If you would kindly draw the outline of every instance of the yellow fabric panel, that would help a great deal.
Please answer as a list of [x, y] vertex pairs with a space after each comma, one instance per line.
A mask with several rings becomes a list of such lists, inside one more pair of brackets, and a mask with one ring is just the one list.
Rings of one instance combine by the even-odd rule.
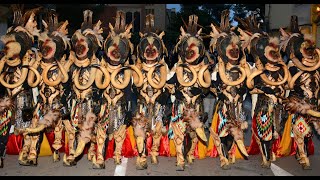
[[[217, 103], [213, 117], [211, 127], [215, 132], [217, 126], [218, 120], [218, 115], [217, 111], [218, 109], [218, 104], [220, 103]], [[213, 150], [214, 146], [213, 137], [211, 136], [210, 135], [209, 140], [207, 151], [207, 155], [209, 156], [210, 152]]]
[[199, 159], [204, 159], [206, 157], [207, 149], [206, 145], [201, 141], [198, 141], [198, 149]]
[[210, 156], [210, 154], [214, 147], [213, 139], [211, 135], [209, 138], [209, 141], [207, 149], [207, 156]]
[[169, 143], [170, 155], [172, 157], [176, 156], [176, 150], [175, 145], [173, 139], [170, 139]]
[[43, 135], [43, 140], [40, 146], [40, 151], [39, 156], [51, 156], [52, 154], [51, 148], [47, 138], [44, 132]]
[[129, 134], [130, 141], [133, 149], [136, 147], [136, 141], [134, 135], [133, 127], [131, 126], [130, 125], [127, 129]]
[[292, 116], [290, 113], [289, 116], [285, 125], [284, 131], [282, 135], [282, 137], [279, 148], [277, 154], [279, 156], [286, 156], [290, 155], [292, 142], [291, 134], [292, 124]]
[[68, 141], [68, 137], [69, 133], [67, 132], [65, 132], [65, 148], [66, 146], [69, 150]]
[[236, 147], [235, 154], [236, 159], [244, 159], [244, 158], [241, 153], [237, 145], [235, 143], [235, 149]]

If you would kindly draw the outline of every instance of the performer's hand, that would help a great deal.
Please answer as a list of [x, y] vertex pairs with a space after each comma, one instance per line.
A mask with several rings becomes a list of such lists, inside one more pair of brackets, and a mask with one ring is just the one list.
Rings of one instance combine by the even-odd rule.
[[270, 94], [274, 94], [275, 92], [272, 88], [268, 87], [262, 87], [261, 90], [265, 92], [263, 93]]
[[274, 139], [278, 139], [279, 137], [278, 131], [277, 133], [276, 130], [273, 134]]
[[132, 117], [132, 111], [128, 111], [127, 110], [125, 119], [124, 123], [126, 126], [130, 126]]
[[70, 112], [69, 112], [62, 114], [62, 120], [71, 120], [71, 116]]

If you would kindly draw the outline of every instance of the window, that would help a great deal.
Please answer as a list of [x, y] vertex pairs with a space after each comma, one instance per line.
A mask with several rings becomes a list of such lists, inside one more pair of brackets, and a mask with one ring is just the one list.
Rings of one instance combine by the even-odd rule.
[[140, 30], [140, 12], [134, 12], [134, 32], [139, 32]]
[[145, 12], [146, 10], [146, 15], [151, 14], [155, 15], [154, 14], [154, 9], [146, 9]]
[[131, 23], [133, 19], [132, 18], [132, 12], [127, 12], [126, 15], [126, 24], [127, 24]]

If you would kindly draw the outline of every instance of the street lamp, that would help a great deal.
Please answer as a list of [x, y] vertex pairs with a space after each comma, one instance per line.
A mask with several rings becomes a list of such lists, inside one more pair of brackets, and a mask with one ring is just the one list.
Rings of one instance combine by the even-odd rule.
[[311, 17], [312, 31], [314, 40], [316, 41], [317, 35], [317, 25], [320, 21], [320, 4], [312, 4], [311, 7]]

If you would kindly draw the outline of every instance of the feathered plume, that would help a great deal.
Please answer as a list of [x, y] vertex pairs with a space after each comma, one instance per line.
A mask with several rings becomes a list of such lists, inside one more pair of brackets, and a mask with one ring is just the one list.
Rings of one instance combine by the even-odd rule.
[[27, 11], [23, 14], [22, 12], [24, 7], [24, 5], [19, 5], [15, 4], [11, 6], [12, 11], [13, 9], [14, 14], [13, 27], [9, 28], [8, 31], [9, 32], [12, 30], [17, 31], [15, 32], [21, 31], [25, 32], [34, 40], [33, 36], [39, 36], [40, 29], [39, 31], [37, 28], [37, 21], [35, 20], [35, 16], [39, 11], [42, 7], [35, 8]]
[[131, 37], [132, 22], [131, 24], [126, 25], [125, 20], [125, 13], [122, 11], [117, 11], [115, 21], [115, 26], [112, 26], [111, 22], [110, 24], [109, 22], [110, 34], [108, 35], [115, 36], [116, 36], [118, 33], [121, 38], [124, 37], [128, 39], [132, 38]]
[[155, 31], [154, 26], [154, 15], [152, 14], [148, 14], [146, 17], [145, 31], [146, 33], [149, 32], [153, 32]]
[[95, 24], [93, 26], [92, 22], [92, 18], [93, 12], [90, 10], [86, 10], [83, 12], [84, 18], [84, 22], [82, 23], [81, 30], [83, 35], [85, 36], [89, 34], [91, 34], [95, 36], [97, 40], [99, 47], [102, 47], [103, 42], [103, 38], [101, 34], [103, 33], [103, 28], [100, 27], [102, 23], [101, 22], [100, 20]]

